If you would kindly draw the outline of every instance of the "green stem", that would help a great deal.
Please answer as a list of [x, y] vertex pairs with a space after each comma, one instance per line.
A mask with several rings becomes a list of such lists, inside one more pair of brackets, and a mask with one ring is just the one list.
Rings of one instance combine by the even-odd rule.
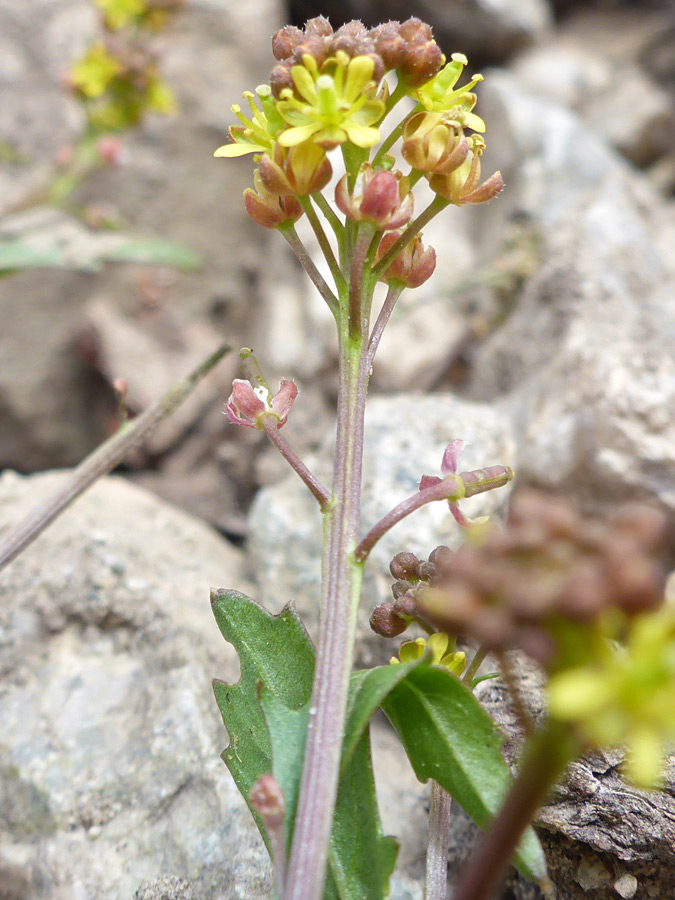
[[339, 243], [344, 240], [344, 226], [337, 215], [332, 208], [325, 197], [321, 192], [315, 192], [311, 197], [323, 214], [331, 227]]
[[346, 282], [334, 254], [330, 243], [309, 197], [298, 197], [297, 199], [306, 214], [324, 257], [329, 267], [337, 288], [338, 294], [346, 289]]
[[286, 225], [277, 229], [284, 237], [320, 294], [327, 304], [331, 312], [337, 321], [339, 317], [339, 311], [338, 300], [318, 270], [292, 225]]
[[[429, 820], [428, 845], [426, 863], [424, 900], [446, 900], [447, 892], [447, 869], [453, 799], [437, 782], [432, 781]], [[461, 682], [470, 688], [472, 680], [488, 652], [479, 646], [469, 666], [462, 676]]]
[[426, 225], [433, 218], [450, 204], [444, 197], [437, 195], [425, 210], [409, 225], [398, 239], [381, 259], [372, 271], [371, 279], [376, 282], [397, 256]]

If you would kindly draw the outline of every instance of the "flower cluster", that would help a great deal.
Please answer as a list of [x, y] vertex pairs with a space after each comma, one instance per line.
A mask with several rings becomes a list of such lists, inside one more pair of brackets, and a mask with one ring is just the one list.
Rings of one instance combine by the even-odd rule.
[[145, 40], [145, 35], [158, 30], [165, 25], [170, 15], [183, 4], [185, 0], [95, 0], [102, 17], [103, 37], [92, 44], [69, 72], [67, 80], [72, 91], [83, 103], [90, 127], [95, 131], [116, 131], [137, 125], [147, 112], [170, 113], [175, 109], [175, 99], [170, 89], [160, 76], [156, 57]]
[[[334, 202], [348, 221], [367, 224], [376, 231], [397, 234], [383, 245], [374, 262], [381, 260], [411, 220], [413, 209], [412, 187], [421, 176], [426, 178], [432, 190], [446, 202], [458, 205], [484, 203], [504, 187], [500, 172], [481, 182], [481, 160], [485, 147], [483, 120], [475, 114], [476, 95], [471, 91], [482, 78], [479, 74], [458, 88], [467, 59], [455, 53], [447, 64], [429, 26], [414, 17], [402, 23], [391, 21], [370, 30], [355, 20], [334, 31], [327, 19], [319, 16], [307, 22], [303, 30], [289, 25], [273, 35], [272, 48], [277, 62], [267, 83], [244, 95], [251, 112], [246, 115], [238, 104], [231, 107], [240, 122], [229, 129], [231, 142], [216, 150], [215, 156], [236, 157], [253, 152], [259, 165], [255, 180], [259, 201], [247, 194], [246, 207], [252, 219], [266, 228], [288, 228], [297, 217], [298, 209], [286, 215], [269, 195], [307, 197], [324, 189], [333, 173], [326, 153], [341, 146], [348, 172], [338, 185]], [[404, 286], [415, 287], [431, 275], [436, 260], [425, 253], [415, 233], [408, 247], [399, 246], [401, 264], [388, 266], [382, 280], [398, 280]], [[396, 103], [408, 95], [417, 104], [368, 162], [369, 151], [382, 142], [381, 125]], [[394, 160], [386, 152], [398, 136], [402, 137], [402, 159], [411, 167], [408, 175], [392, 170]], [[396, 74], [397, 86], [392, 93], [384, 77], [389, 71]]]

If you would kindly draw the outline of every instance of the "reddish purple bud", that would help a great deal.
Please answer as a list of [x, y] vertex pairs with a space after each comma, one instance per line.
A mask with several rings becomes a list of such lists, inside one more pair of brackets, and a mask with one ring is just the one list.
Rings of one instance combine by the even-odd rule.
[[409, 43], [425, 42], [433, 39], [432, 27], [416, 17], [411, 17], [399, 26], [399, 33]]
[[305, 24], [304, 31], [307, 36], [315, 36], [320, 37], [331, 36], [333, 33], [333, 29], [328, 19], [323, 16], [318, 16], [309, 20]]
[[369, 222], [381, 231], [399, 228], [408, 223], [412, 216], [414, 203], [412, 194], [406, 191], [406, 186], [400, 173], [381, 171], [375, 172], [369, 163], [364, 163], [359, 171], [353, 191], [350, 196], [347, 175], [342, 178], [336, 188], [335, 197], [337, 206], [347, 217], [357, 221]]
[[274, 98], [279, 99], [282, 91], [285, 89], [293, 90], [294, 84], [291, 74], [291, 70], [294, 60], [288, 59], [273, 68], [270, 77], [270, 87]]
[[439, 46], [432, 40], [422, 43], [415, 43], [407, 47], [404, 60], [397, 68], [410, 88], [418, 87], [426, 83], [436, 76], [441, 69], [445, 59]]
[[295, 48], [304, 38], [303, 32], [298, 28], [294, 26], [286, 26], [274, 34], [272, 38], [272, 51], [275, 58], [280, 61], [287, 59], [292, 55]]
[[389, 566], [392, 576], [398, 580], [409, 580], [416, 577], [417, 568], [419, 561], [416, 555], [410, 552], [402, 552], [394, 556]]
[[389, 638], [396, 637], [405, 631], [408, 627], [408, 623], [394, 612], [394, 608], [392, 602], [386, 602], [377, 606], [373, 611], [370, 618], [370, 627], [378, 635]]
[[[420, 234], [404, 248], [385, 271], [380, 279], [387, 283], [395, 282], [402, 283], [407, 287], [414, 288], [419, 286], [431, 277], [435, 269], [436, 263], [436, 254], [434, 248], [430, 247], [424, 250]], [[396, 242], [400, 236], [400, 232], [388, 232], [382, 237], [377, 253], [376, 260], [379, 261]]]

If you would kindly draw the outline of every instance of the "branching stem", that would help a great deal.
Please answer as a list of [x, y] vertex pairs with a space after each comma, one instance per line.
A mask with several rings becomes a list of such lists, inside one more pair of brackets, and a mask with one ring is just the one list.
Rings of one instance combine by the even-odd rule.
[[331, 496], [327, 489], [323, 486], [298, 456], [281, 433], [277, 422], [272, 415], [263, 417], [263, 427], [265, 432], [284, 458], [296, 472], [319, 502], [322, 512], [325, 512], [331, 500]]
[[299, 237], [293, 226], [287, 226], [277, 229], [286, 240], [310, 279], [328, 306], [337, 322], [339, 316], [339, 308], [337, 298], [317, 268]]

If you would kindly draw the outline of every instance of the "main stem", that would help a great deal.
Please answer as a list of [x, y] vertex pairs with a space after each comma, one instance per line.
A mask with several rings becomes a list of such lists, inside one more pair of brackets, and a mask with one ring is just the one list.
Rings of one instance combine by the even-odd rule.
[[353, 557], [358, 535], [361, 488], [364, 412], [368, 372], [363, 329], [356, 335], [342, 316], [341, 328], [337, 431], [332, 502], [324, 514], [324, 550], [322, 564], [322, 591], [319, 639], [302, 777], [284, 900], [320, 900], [324, 885], [337, 788], [363, 566]]

